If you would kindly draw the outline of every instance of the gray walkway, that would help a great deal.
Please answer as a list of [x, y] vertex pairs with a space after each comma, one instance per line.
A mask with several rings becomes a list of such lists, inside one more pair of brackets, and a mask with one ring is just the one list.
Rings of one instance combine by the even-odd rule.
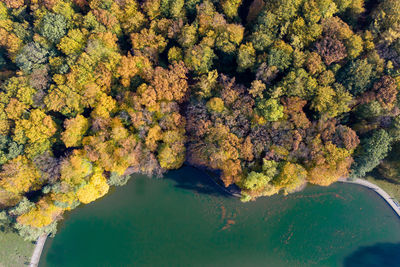
[[45, 242], [47, 238], [47, 235], [43, 235], [39, 237], [36, 243], [36, 245], [33, 253], [31, 259], [29, 267], [37, 267], [39, 263], [40, 258]]
[[373, 190], [385, 200], [391, 207], [400, 218], [400, 207], [397, 201], [394, 199], [387, 193], [382, 189], [378, 186], [366, 180], [357, 178], [358, 179], [352, 180], [348, 180], [345, 178], [340, 178], [339, 181], [340, 182], [358, 184], [368, 188], [372, 190]]
[[[400, 207], [397, 201], [395, 200], [387, 193], [382, 189], [378, 186], [370, 182], [363, 179], [348, 180], [345, 178], [341, 178], [337, 181], [339, 182], [357, 184], [368, 188], [374, 191], [384, 199], [391, 207], [400, 218]], [[30, 263], [30, 267], [37, 267], [39, 262], [40, 258], [45, 242], [47, 238], [47, 235], [43, 235], [38, 238]]]

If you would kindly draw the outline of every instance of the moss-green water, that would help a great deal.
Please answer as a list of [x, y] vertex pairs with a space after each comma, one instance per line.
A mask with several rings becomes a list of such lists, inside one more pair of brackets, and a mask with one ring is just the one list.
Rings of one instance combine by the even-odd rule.
[[96, 202], [73, 211], [66, 218], [54, 240], [48, 239], [41, 260], [41, 266], [254, 266], [345, 266], [367, 266], [365, 262], [380, 264], [381, 259], [393, 260], [397, 256], [396, 262], [400, 262], [399, 255], [400, 233], [400, 220], [381, 198], [373, 192], [356, 185], [344, 184], [336, 184], [329, 187], [309, 187], [302, 192], [291, 195], [260, 199], [250, 203], [241, 203], [238, 199], [227, 197], [217, 188], [200, 171], [186, 167], [181, 170], [169, 173], [164, 179], [151, 179], [138, 176], [132, 178], [126, 186], [118, 188], [111, 194]]

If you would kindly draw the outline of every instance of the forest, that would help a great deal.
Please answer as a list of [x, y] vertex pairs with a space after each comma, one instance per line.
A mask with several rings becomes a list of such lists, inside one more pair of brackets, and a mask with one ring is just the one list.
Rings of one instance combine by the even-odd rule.
[[394, 153], [400, 152], [400, 94], [400, 0], [87, 0], [0, 0], [0, 229], [7, 231], [16, 231], [26, 239], [33, 240], [43, 233], [54, 234], [65, 212], [104, 196], [112, 186], [124, 185], [134, 172], [161, 177], [166, 171], [179, 168], [185, 163], [216, 173], [225, 186], [235, 185], [240, 188], [243, 201], [254, 200], [258, 197], [293, 193], [307, 183], [327, 186], [343, 177], [361, 178], [373, 171], [394, 185], [400, 183], [400, 162]]

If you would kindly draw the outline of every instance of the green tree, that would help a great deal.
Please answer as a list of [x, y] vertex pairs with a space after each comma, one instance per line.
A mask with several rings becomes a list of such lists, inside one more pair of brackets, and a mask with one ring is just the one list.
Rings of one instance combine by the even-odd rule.
[[256, 53], [256, 52], [254, 48], [253, 47], [252, 43], [245, 43], [247, 44], [243, 44], [239, 47], [239, 51], [237, 56], [238, 70], [239, 71], [243, 71], [250, 68], [254, 66], [256, 58], [255, 59]]
[[350, 64], [341, 71], [339, 78], [343, 83], [347, 90], [354, 95], [358, 95], [366, 91], [371, 86], [372, 80], [374, 76], [374, 72], [373, 65], [369, 63], [367, 59], [360, 59], [350, 63]]
[[284, 114], [283, 111], [283, 106], [279, 103], [277, 99], [271, 98], [267, 100], [263, 99], [257, 102], [257, 108], [263, 117], [268, 121], [276, 121], [282, 118]]
[[371, 120], [377, 117], [382, 115], [383, 111], [383, 109], [381, 105], [380, 105], [378, 101], [371, 101], [371, 102], [358, 106], [356, 110], [356, 115], [359, 117], [357, 118]]
[[391, 149], [391, 139], [388, 133], [383, 129], [375, 131], [370, 137], [361, 140], [361, 146], [356, 153], [354, 158], [355, 160], [352, 166], [351, 176], [356, 178], [360, 177], [364, 177], [366, 173], [371, 171], [386, 157], [388, 153]]
[[311, 107], [328, 118], [336, 117], [338, 115], [350, 111], [350, 106], [352, 99], [351, 94], [346, 91], [341, 87], [337, 85], [337, 90], [335, 90], [331, 87], [327, 86], [325, 87], [317, 87], [316, 94], [313, 99]]
[[247, 175], [245, 180], [243, 182], [243, 186], [245, 189], [254, 190], [259, 189], [265, 187], [271, 180], [273, 178], [266, 175], [263, 173], [252, 171]]
[[280, 84], [279, 83], [275, 90], [280, 90], [283, 92], [280, 94], [284, 94], [288, 96], [296, 96], [305, 99], [310, 99], [314, 95], [318, 85], [318, 83], [316, 79], [308, 74], [306, 70], [302, 68], [300, 68], [293, 71], [291, 71], [285, 76]]
[[6, 162], [15, 158], [23, 153], [23, 146], [18, 144], [10, 139], [9, 137], [2, 135], [0, 135], [0, 165], [4, 164]]
[[238, 9], [242, 2], [242, 0], [224, 0], [220, 2], [225, 15], [230, 19], [231, 19], [238, 16]]
[[379, 32], [383, 32], [392, 28], [394, 29], [395, 28], [399, 25], [400, 21], [400, 4], [398, 0], [388, 0], [384, 1], [381, 1], [377, 8], [374, 10], [373, 15], [372, 14], [374, 20], [371, 26], [374, 30]]
[[48, 51], [39, 44], [35, 42], [31, 42], [24, 46], [21, 51], [17, 55], [15, 60], [18, 67], [22, 69], [24, 72], [29, 73], [34, 69], [36, 69], [40, 68], [47, 62], [48, 58]]
[[64, 16], [59, 14], [49, 13], [47, 13], [43, 18], [39, 27], [40, 34], [50, 41], [50, 42], [57, 43], [66, 33], [67, 26], [67, 22]]
[[292, 58], [293, 48], [288, 44], [287, 44], [283, 41], [277, 41], [274, 45], [270, 50], [268, 54], [268, 64], [271, 66], [275, 66], [280, 70], [284, 70], [288, 68], [291, 64], [292, 62]]
[[121, 186], [126, 185], [126, 184], [131, 177], [130, 175], [121, 175], [123, 176], [116, 174], [118, 173], [112, 172], [107, 182], [110, 186]]
[[186, 50], [185, 56], [184, 59], [185, 64], [192, 70], [199, 74], [203, 74], [208, 72], [211, 68], [213, 64], [213, 60], [217, 57], [216, 56], [212, 48], [208, 46], [204, 45], [197, 45], [190, 49]]

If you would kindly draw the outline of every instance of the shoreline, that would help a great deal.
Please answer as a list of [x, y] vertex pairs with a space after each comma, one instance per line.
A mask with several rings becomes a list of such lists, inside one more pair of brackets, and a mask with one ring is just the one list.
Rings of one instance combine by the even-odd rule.
[[234, 197], [241, 198], [242, 196], [241, 194], [237, 192], [233, 192], [226, 187], [218, 183], [217, 178], [215, 178], [210, 174], [205, 171], [204, 172], [211, 180], [215, 184], [222, 190], [229, 195]]
[[240, 191], [234, 191], [229, 189], [229, 187], [225, 187], [222, 183], [222, 181], [219, 177], [219, 176], [214, 173], [212, 173], [214, 172], [203, 167], [187, 164], [186, 166], [194, 168], [200, 171], [212, 181], [219, 189], [223, 191], [229, 195], [233, 197], [241, 198], [242, 196], [240, 193]]
[[[364, 187], [374, 191], [377, 194], [388, 204], [397, 215], [400, 219], [400, 204], [385, 191], [377, 185], [370, 182], [366, 180], [358, 178], [354, 180], [348, 180], [348, 178], [341, 178], [336, 182], [345, 183], [356, 184]], [[240, 198], [242, 195], [235, 192], [232, 192], [223, 186], [219, 184], [216, 180], [210, 173], [205, 170], [204, 170], [199, 169], [202, 171], [221, 189], [227, 193], [234, 197]], [[304, 183], [298, 191], [302, 191], [307, 185], [309, 183]]]
[[366, 180], [358, 178], [354, 180], [349, 180], [346, 178], [340, 178], [337, 182], [356, 184], [367, 188], [374, 191], [377, 194], [384, 200], [386, 201], [386, 202], [399, 217], [400, 217], [400, 207], [397, 201], [394, 200], [388, 193], [378, 186]]
[[43, 234], [45, 235], [40, 236], [36, 242], [36, 245], [33, 252], [29, 265], [31, 267], [37, 267], [39, 263], [41, 256], [43, 248], [47, 238], [47, 234]]
[[[337, 182], [343, 183], [356, 184], [367, 188], [374, 191], [377, 194], [389, 205], [396, 214], [400, 217], [400, 206], [397, 201], [394, 200], [388, 193], [378, 186], [366, 180], [358, 178], [354, 180], [349, 180], [346, 178], [340, 178]], [[39, 237], [36, 243], [29, 265], [31, 267], [37, 267], [39, 263], [44, 246], [44, 245], [48, 236], [46, 234]], [[234, 197], [240, 198], [241, 195], [235, 192], [230, 191], [218, 183], [212, 175], [205, 170], [201, 170], [207, 175], [214, 184], [226, 193]], [[307, 184], [306, 182], [302, 187], [303, 190]]]
[[[356, 184], [372, 190], [382, 198], [392, 209], [398, 216], [400, 219], [400, 204], [385, 191], [377, 185], [370, 182], [366, 180], [358, 178], [354, 180], [348, 180], [348, 178], [338, 178], [340, 179], [336, 182], [345, 183]], [[206, 176], [207, 176], [221, 189], [225, 192], [234, 197], [240, 198], [241, 194], [236, 192], [232, 192], [222, 185], [218, 183], [216, 179], [209, 171], [200, 168], [196, 168], [204, 172]], [[306, 182], [295, 192], [301, 191], [306, 187], [308, 183]]]

